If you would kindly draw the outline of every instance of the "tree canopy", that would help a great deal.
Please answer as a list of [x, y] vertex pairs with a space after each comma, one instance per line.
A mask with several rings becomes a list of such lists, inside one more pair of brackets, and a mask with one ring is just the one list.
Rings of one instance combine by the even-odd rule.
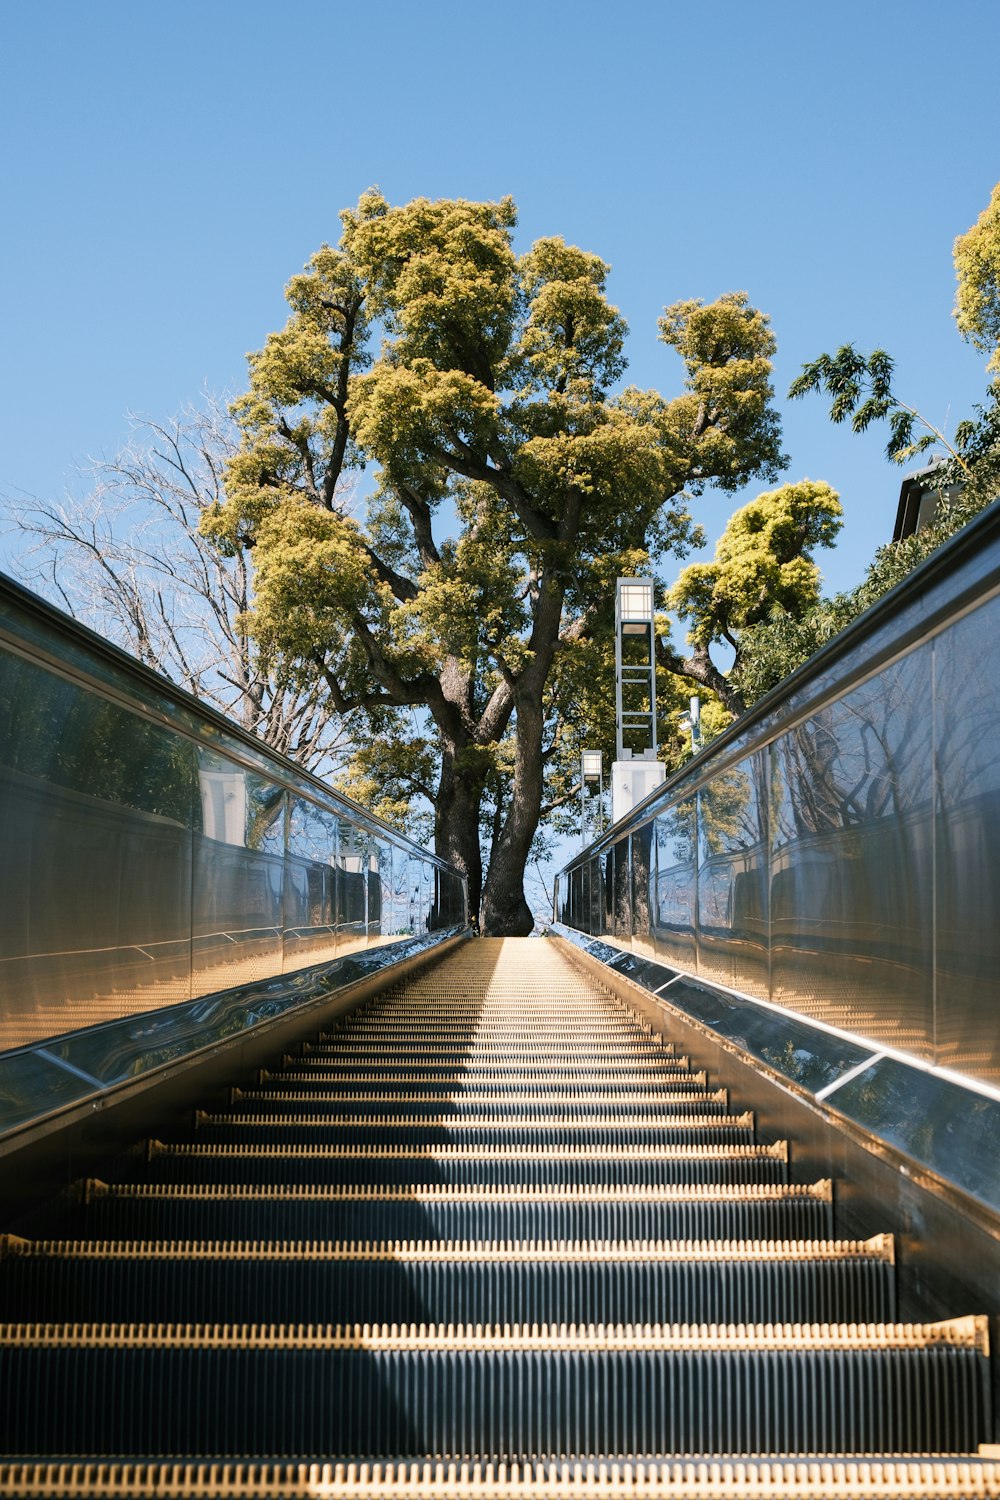
[[[773, 480], [784, 465], [771, 383], [773, 339], [767, 320], [741, 292], [667, 307], [659, 335], [684, 361], [684, 388], [674, 398], [624, 384], [626, 324], [606, 295], [608, 267], [600, 258], [551, 236], [516, 254], [514, 204], [416, 200], [396, 208], [374, 189], [343, 215], [339, 247], [322, 246], [286, 289], [291, 317], [249, 360], [250, 388], [233, 406], [241, 441], [226, 470], [226, 496], [202, 523], [226, 547], [253, 553], [256, 593], [251, 625], [261, 646], [316, 673], [336, 709], [365, 715], [372, 742], [403, 743], [415, 712], [427, 726], [428, 751], [407, 768], [432, 790], [437, 849], [467, 871], [474, 909], [480, 903], [480, 822], [489, 803], [489, 867], [483, 899], [483, 930], [499, 933], [531, 930], [522, 876], [545, 800], [545, 773], [568, 736], [558, 709], [613, 612], [614, 577], [647, 569], [666, 552], [681, 556], [699, 539], [690, 503], [710, 482], [734, 491], [756, 476]], [[344, 480], [366, 466], [374, 473], [363, 506]]]
[[957, 281], [955, 316], [960, 332], [978, 349], [990, 355], [987, 369], [1000, 371], [1000, 182], [993, 189], [989, 203], [972, 227], [954, 242], [954, 259]]
[[[741, 713], [746, 705], [739, 685], [743, 636], [747, 629], [768, 619], [775, 610], [796, 621], [819, 601], [820, 570], [811, 556], [816, 547], [832, 547], [843, 523], [839, 497], [827, 484], [806, 479], [758, 496], [733, 514], [717, 544], [713, 563], [693, 563], [683, 570], [667, 597], [668, 606], [690, 622], [688, 641], [694, 649], [690, 660], [676, 663], [665, 642], [660, 648], [661, 663], [680, 668], [713, 689], [731, 713]], [[734, 657], [726, 674], [711, 660], [711, 646], [723, 642], [731, 648]]]

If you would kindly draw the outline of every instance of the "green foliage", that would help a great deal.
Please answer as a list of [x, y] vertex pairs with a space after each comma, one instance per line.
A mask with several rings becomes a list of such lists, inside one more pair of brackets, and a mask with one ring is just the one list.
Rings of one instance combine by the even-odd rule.
[[[888, 458], [903, 463], [935, 442], [946, 448], [950, 459], [936, 471], [939, 495], [932, 523], [904, 540], [880, 547], [858, 587], [795, 613], [776, 598], [767, 618], [755, 622], [745, 634], [733, 682], [747, 703], [757, 700], [855, 619], [1000, 495], [1000, 380], [990, 386], [988, 405], [976, 408], [974, 417], [958, 425], [953, 446], [920, 414], [897, 397], [892, 387], [893, 361], [878, 348], [867, 358], [846, 344], [833, 356], [825, 354], [806, 366], [790, 388], [792, 398], [823, 388], [831, 398], [830, 418], [839, 423], [850, 417], [854, 431], [864, 431], [874, 420], [889, 420]], [[976, 347], [992, 355], [987, 368], [1000, 369], [1000, 183], [975, 226], [955, 240], [954, 260], [958, 284], [954, 311], [960, 330]], [[917, 439], [913, 434], [918, 422], [928, 431]]]
[[[959, 456], [939, 431], [917, 411], [900, 400], [892, 388], [894, 362], [885, 351], [877, 348], [867, 357], [848, 344], [840, 347], [835, 355], [823, 354], [803, 367], [802, 373], [789, 387], [789, 397], [795, 398], [823, 389], [831, 397], [830, 418], [840, 424], [850, 416], [852, 429], [856, 434], [865, 431], [874, 421], [888, 420], [890, 433], [885, 452], [891, 461], [902, 465], [937, 442], [945, 446], [955, 459]], [[918, 424], [929, 429], [918, 437], [914, 435]]]
[[756, 477], [774, 479], [789, 461], [780, 450], [780, 420], [772, 405], [771, 362], [776, 346], [767, 316], [750, 306], [746, 292], [727, 294], [707, 306], [699, 299], [683, 301], [667, 308], [659, 323], [661, 340], [680, 354], [687, 370], [686, 395], [671, 403], [668, 424], [680, 440], [697, 443], [688, 483], [696, 492], [709, 477], [725, 490], [735, 490]]
[[1000, 381], [991, 388], [992, 402], [978, 411], [976, 420], [961, 425], [957, 437], [963, 463], [942, 464], [936, 472], [940, 491], [932, 523], [899, 542], [884, 545], [876, 553], [859, 586], [828, 599], [819, 600], [796, 617], [777, 603], [766, 619], [750, 628], [743, 636], [736, 681], [748, 704], [762, 697], [885, 594], [1000, 495]]
[[415, 810], [421, 806], [426, 809], [433, 800], [433, 786], [437, 771], [437, 757], [433, 743], [418, 732], [412, 722], [401, 714], [387, 714], [381, 722], [379, 735], [356, 749], [346, 768], [334, 781], [336, 789], [365, 806], [385, 821], [419, 842], [430, 838], [433, 830], [428, 812]]
[[[687, 638], [692, 653], [685, 657], [672, 645], [667, 629], [659, 629], [659, 662], [710, 689], [732, 717], [746, 707], [742, 660], [747, 636], [777, 610], [789, 623], [798, 621], [815, 607], [819, 596], [819, 571], [811, 554], [817, 546], [832, 546], [842, 524], [839, 497], [826, 483], [803, 480], [762, 494], [733, 514], [717, 544], [713, 563], [695, 563], [684, 569], [665, 597], [666, 606], [690, 623]], [[712, 660], [711, 648], [724, 641], [733, 652], [733, 661], [727, 674]]]
[[832, 547], [843, 522], [839, 496], [825, 483], [804, 480], [761, 495], [733, 514], [716, 546], [714, 562], [693, 564], [683, 571], [668, 596], [668, 606], [691, 622], [690, 643], [705, 646], [723, 639], [735, 648], [744, 629], [764, 619], [775, 605], [791, 616], [800, 615], [819, 599], [819, 570], [810, 553], [818, 546]]
[[1000, 370], [1000, 182], [993, 189], [989, 204], [972, 227], [954, 242], [954, 263], [958, 282], [954, 312], [961, 334], [978, 349], [990, 355], [988, 370]]

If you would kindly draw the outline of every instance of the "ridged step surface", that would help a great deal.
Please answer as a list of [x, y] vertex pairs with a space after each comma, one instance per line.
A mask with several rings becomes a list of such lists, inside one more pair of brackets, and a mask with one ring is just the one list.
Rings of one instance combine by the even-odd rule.
[[469, 942], [404, 988], [393, 988], [206, 1110], [113, 1181], [86, 1182], [44, 1236], [0, 1239], [1, 1496], [339, 1497], [343, 1500], [467, 1497], [805, 1497], [1000, 1495], [1000, 1466], [977, 1450], [991, 1439], [987, 1322], [971, 1315], [932, 1325], [898, 1324], [892, 1233], [861, 1242], [836, 1239], [831, 1184], [790, 1182], [788, 1143], [758, 1139], [753, 1118], [668, 1041], [651, 1034], [622, 1003], [583, 981], [547, 941]]

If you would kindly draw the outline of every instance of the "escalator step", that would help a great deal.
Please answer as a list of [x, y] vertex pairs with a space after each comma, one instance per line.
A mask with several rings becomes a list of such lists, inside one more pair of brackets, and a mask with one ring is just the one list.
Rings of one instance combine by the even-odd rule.
[[0, 1320], [48, 1318], [67, 1322], [236, 1322], [252, 1307], [257, 1318], [273, 1323], [342, 1322], [353, 1316], [374, 1323], [534, 1324], [547, 1318], [564, 1323], [730, 1323], [738, 1317], [751, 1322], [885, 1322], [894, 1314], [893, 1249], [889, 1236], [862, 1242], [568, 1244], [458, 1241], [451, 1244], [282, 1243], [217, 1241], [170, 1242], [30, 1241], [7, 1237], [1, 1246], [5, 1269], [0, 1281]]
[[861, 1497], [892, 1497], [896, 1500], [996, 1500], [1000, 1495], [1000, 1461], [972, 1457], [935, 1459], [721, 1459], [710, 1461], [560, 1461], [515, 1463], [400, 1462], [396, 1463], [258, 1462], [46, 1462], [0, 1463], [0, 1495], [33, 1500], [172, 1500], [588, 1500], [857, 1500]]
[[829, 1181], [812, 1185], [728, 1186], [599, 1189], [559, 1188], [448, 1189], [421, 1184], [408, 1189], [248, 1185], [207, 1186], [91, 1183], [68, 1229], [79, 1236], [114, 1238], [259, 1237], [269, 1239], [333, 1237], [341, 1239], [619, 1239], [823, 1239], [832, 1236], [833, 1198]]
[[930, 1453], [971, 1453], [989, 1437], [986, 1319], [968, 1318], [946, 1324], [688, 1328], [415, 1329], [160, 1325], [0, 1326], [0, 1383], [7, 1397], [6, 1455], [27, 1457], [37, 1453], [219, 1456], [263, 1452], [278, 1457], [325, 1455], [506, 1459], [585, 1454], [662, 1455]]
[[597, 1147], [580, 1146], [499, 1151], [446, 1146], [403, 1148], [312, 1146], [226, 1145], [150, 1143], [149, 1177], [154, 1180], [264, 1182], [277, 1178], [286, 1183], [324, 1183], [334, 1180], [346, 1185], [391, 1182], [418, 1184], [430, 1180], [455, 1186], [496, 1185], [662, 1186], [686, 1183], [786, 1182], [789, 1152], [784, 1141], [772, 1145]]
[[207, 1143], [266, 1142], [270, 1140], [306, 1144], [312, 1141], [358, 1147], [429, 1146], [516, 1148], [573, 1146], [616, 1147], [693, 1143], [718, 1146], [730, 1142], [753, 1143], [755, 1118], [749, 1113], [737, 1116], [655, 1115], [634, 1124], [628, 1114], [608, 1114], [595, 1120], [527, 1118], [511, 1123], [503, 1113], [468, 1122], [446, 1114], [411, 1121], [404, 1116], [332, 1116], [325, 1113], [260, 1116], [237, 1112], [212, 1114], [198, 1113], [196, 1138]]
[[[317, 1090], [303, 1093], [290, 1086], [287, 1092], [272, 1086], [262, 1090], [233, 1090], [232, 1106], [245, 1116], [277, 1116], [282, 1113], [305, 1112], [303, 1106], [329, 1114], [380, 1114], [391, 1107], [395, 1117], [411, 1120], [438, 1116], [480, 1118], [494, 1116], [502, 1105], [504, 1121], [543, 1116], [547, 1119], [563, 1117], [605, 1118], [609, 1112], [638, 1123], [651, 1114], [684, 1113], [722, 1114], [728, 1107], [727, 1090], [691, 1092], [678, 1090], [665, 1096], [646, 1094], [627, 1099], [611, 1094], [595, 1094], [589, 1098], [555, 1093], [547, 1097], [534, 1094], [512, 1099], [495, 1092], [357, 1094]], [[620, 1114], [626, 1106], [627, 1116]]]

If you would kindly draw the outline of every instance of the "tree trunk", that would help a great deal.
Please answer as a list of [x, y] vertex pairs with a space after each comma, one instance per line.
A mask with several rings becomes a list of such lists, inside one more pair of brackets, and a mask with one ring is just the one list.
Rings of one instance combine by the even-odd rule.
[[480, 806], [483, 794], [483, 782], [470, 772], [467, 765], [463, 765], [459, 748], [445, 742], [442, 751], [441, 773], [435, 808], [435, 852], [442, 858], [451, 862], [467, 877], [468, 885], [470, 918], [478, 915], [482, 899], [482, 861], [479, 832]]
[[534, 614], [529, 660], [514, 689], [515, 743], [515, 763], [510, 807], [498, 839], [492, 845], [483, 903], [483, 933], [488, 936], [527, 936], [534, 928], [534, 918], [524, 894], [524, 873], [541, 814], [544, 780], [542, 756], [545, 686], [558, 644], [564, 592], [564, 585], [553, 571], [543, 577]]
[[524, 872], [540, 817], [543, 783], [541, 750], [543, 729], [542, 702], [525, 701], [519, 694], [516, 707], [516, 760], [510, 807], [498, 838], [493, 842], [484, 896], [482, 929], [485, 936], [526, 936], [534, 929], [534, 917], [524, 894]]

